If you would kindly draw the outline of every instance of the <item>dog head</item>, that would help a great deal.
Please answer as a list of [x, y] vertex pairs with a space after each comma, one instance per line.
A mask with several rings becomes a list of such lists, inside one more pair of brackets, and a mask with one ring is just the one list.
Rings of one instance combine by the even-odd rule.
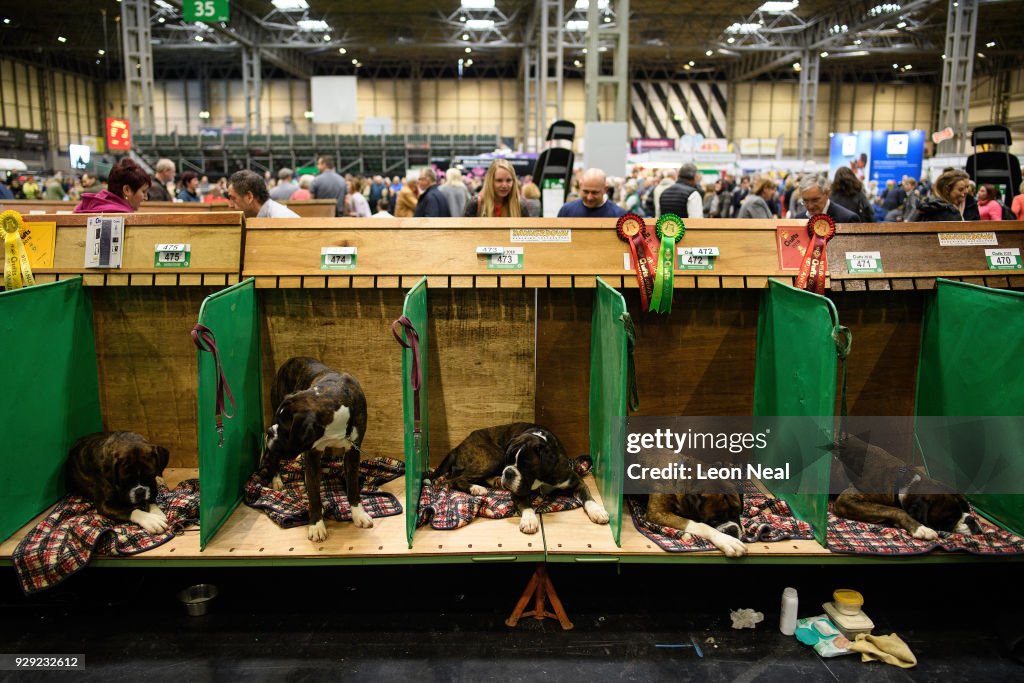
[[[514, 437], [507, 446], [505, 455], [506, 465], [501, 474], [501, 486], [516, 495], [526, 495], [545, 480], [545, 475], [555, 470], [559, 460], [559, 454], [554, 445], [554, 436], [543, 428], [531, 428]], [[553, 484], [558, 482], [548, 481], [546, 483]]]
[[928, 480], [922, 480], [912, 484], [903, 499], [902, 504], [907, 513], [917, 521], [933, 530], [969, 534], [982, 532], [978, 523], [970, 513], [970, 507], [965, 497], [936, 482]]
[[273, 423], [265, 432], [266, 449], [280, 458], [292, 459], [310, 448], [324, 433], [325, 429], [318, 416], [319, 412], [317, 397], [313, 390], [303, 390], [287, 395], [282, 401], [275, 414]]
[[141, 439], [123, 444], [117, 444], [113, 453], [113, 461], [112, 474], [118, 497], [136, 509], [147, 510], [150, 504], [155, 503], [158, 490], [156, 478], [161, 476], [169, 461], [169, 451], [164, 447], [151, 444]]
[[675, 494], [680, 516], [707, 524], [723, 533], [739, 538], [741, 534], [740, 517], [743, 507], [742, 497], [730, 482], [712, 480], [701, 483], [702, 493]]

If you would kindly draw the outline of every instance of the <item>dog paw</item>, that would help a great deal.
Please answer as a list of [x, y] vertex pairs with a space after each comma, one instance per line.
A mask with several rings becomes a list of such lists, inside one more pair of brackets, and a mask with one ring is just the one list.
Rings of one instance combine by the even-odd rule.
[[519, 529], [522, 533], [531, 534], [537, 533], [540, 528], [539, 519], [532, 508], [528, 508], [523, 511]]
[[279, 474], [275, 474], [271, 481], [271, 488], [276, 491], [280, 491], [284, 490], [284, 486], [283, 481]]
[[360, 506], [353, 506], [352, 511], [352, 521], [357, 528], [363, 528], [367, 529], [373, 527], [373, 518]]
[[740, 557], [746, 554], [747, 550], [746, 545], [738, 539], [718, 531], [710, 540], [728, 557]]
[[485, 495], [488, 491], [486, 487], [479, 485], [471, 485], [469, 489], [471, 495], [477, 496], [481, 496]]
[[937, 532], [924, 525], [920, 525], [913, 533], [913, 538], [921, 540], [936, 540], [938, 536]]
[[149, 513], [159, 517], [166, 523], [168, 521], [165, 513], [155, 504], [151, 504], [149, 508]]
[[165, 479], [161, 476], [156, 476], [155, 480], [158, 486], [166, 487], [166, 483]]
[[307, 527], [307, 539], [313, 542], [321, 542], [326, 540], [328, 536], [327, 528], [324, 521], [322, 519]]
[[138, 510], [133, 510], [130, 517], [132, 521], [140, 526], [151, 534], [158, 534], [167, 532], [168, 524], [166, 519], [146, 511]]
[[596, 501], [590, 500], [585, 503], [584, 508], [587, 515], [591, 521], [597, 524], [607, 524], [609, 521], [609, 513], [600, 505]]

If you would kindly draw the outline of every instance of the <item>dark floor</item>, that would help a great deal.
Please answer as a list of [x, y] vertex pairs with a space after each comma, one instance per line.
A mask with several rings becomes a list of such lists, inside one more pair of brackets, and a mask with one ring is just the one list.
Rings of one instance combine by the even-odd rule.
[[[573, 682], [594, 680], [805, 681], [1024, 681], [1024, 666], [1010, 656], [1008, 641], [1024, 630], [1021, 564], [920, 566], [897, 562], [882, 567], [652, 566], [549, 565], [551, 575], [576, 629], [565, 633], [554, 621], [523, 620], [515, 630], [503, 624], [533, 569], [528, 565], [209, 569], [89, 568], [56, 588], [31, 598], [23, 597], [10, 567], [0, 568], [0, 653], [85, 653], [86, 671], [26, 674], [0, 671], [0, 681], [59, 677], [63, 680], [291, 681], [344, 679], [429, 681], [540, 680], [545, 676]], [[817, 615], [835, 587], [860, 589], [878, 633], [898, 633], [919, 657], [918, 667], [907, 671], [880, 663], [860, 663], [858, 655], [822, 660], [809, 648], [778, 632], [780, 594], [787, 584], [799, 589], [801, 617]], [[175, 601], [176, 590], [197, 582], [217, 583], [221, 593], [205, 617], [188, 617]], [[745, 606], [765, 612], [765, 621], [754, 630], [732, 631], [728, 612]], [[703, 647], [702, 658], [691, 648], [656, 647], [691, 643], [691, 637]]]

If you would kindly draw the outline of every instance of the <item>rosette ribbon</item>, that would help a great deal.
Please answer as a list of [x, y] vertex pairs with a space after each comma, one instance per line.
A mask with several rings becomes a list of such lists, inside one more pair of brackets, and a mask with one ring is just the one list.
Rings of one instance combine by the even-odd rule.
[[4, 245], [4, 286], [8, 291], [34, 285], [35, 281], [21, 235], [24, 225], [22, 217], [17, 211], [10, 210], [0, 213], [0, 229], [2, 233]]
[[810, 247], [806, 253], [796, 280], [796, 288], [813, 292], [819, 294], [824, 294], [827, 268], [826, 244], [834, 236], [836, 229], [834, 219], [824, 214], [818, 214], [813, 216], [808, 220], [807, 231], [812, 240]]
[[644, 219], [636, 214], [629, 213], [619, 218], [615, 229], [620, 239], [628, 244], [636, 273], [640, 291], [642, 310], [647, 312], [650, 308], [652, 294], [654, 290], [656, 262], [655, 256], [645, 240], [646, 227]]
[[654, 288], [651, 304], [651, 309], [656, 312], [671, 313], [673, 291], [674, 251], [676, 243], [684, 237], [685, 225], [680, 217], [671, 213], [666, 213], [659, 218], [656, 224], [656, 233], [660, 243]]

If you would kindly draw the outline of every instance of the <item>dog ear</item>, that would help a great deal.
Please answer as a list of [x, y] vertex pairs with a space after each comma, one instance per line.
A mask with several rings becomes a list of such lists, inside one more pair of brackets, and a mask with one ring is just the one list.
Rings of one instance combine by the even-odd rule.
[[290, 433], [291, 444], [299, 446], [304, 449], [312, 444], [317, 438], [315, 431], [315, 414], [311, 412], [302, 412], [294, 415], [292, 421]]
[[155, 458], [156, 466], [156, 472], [157, 476], [161, 476], [164, 470], [167, 466], [169, 462], [169, 450], [156, 444], [153, 449], [153, 454]]

